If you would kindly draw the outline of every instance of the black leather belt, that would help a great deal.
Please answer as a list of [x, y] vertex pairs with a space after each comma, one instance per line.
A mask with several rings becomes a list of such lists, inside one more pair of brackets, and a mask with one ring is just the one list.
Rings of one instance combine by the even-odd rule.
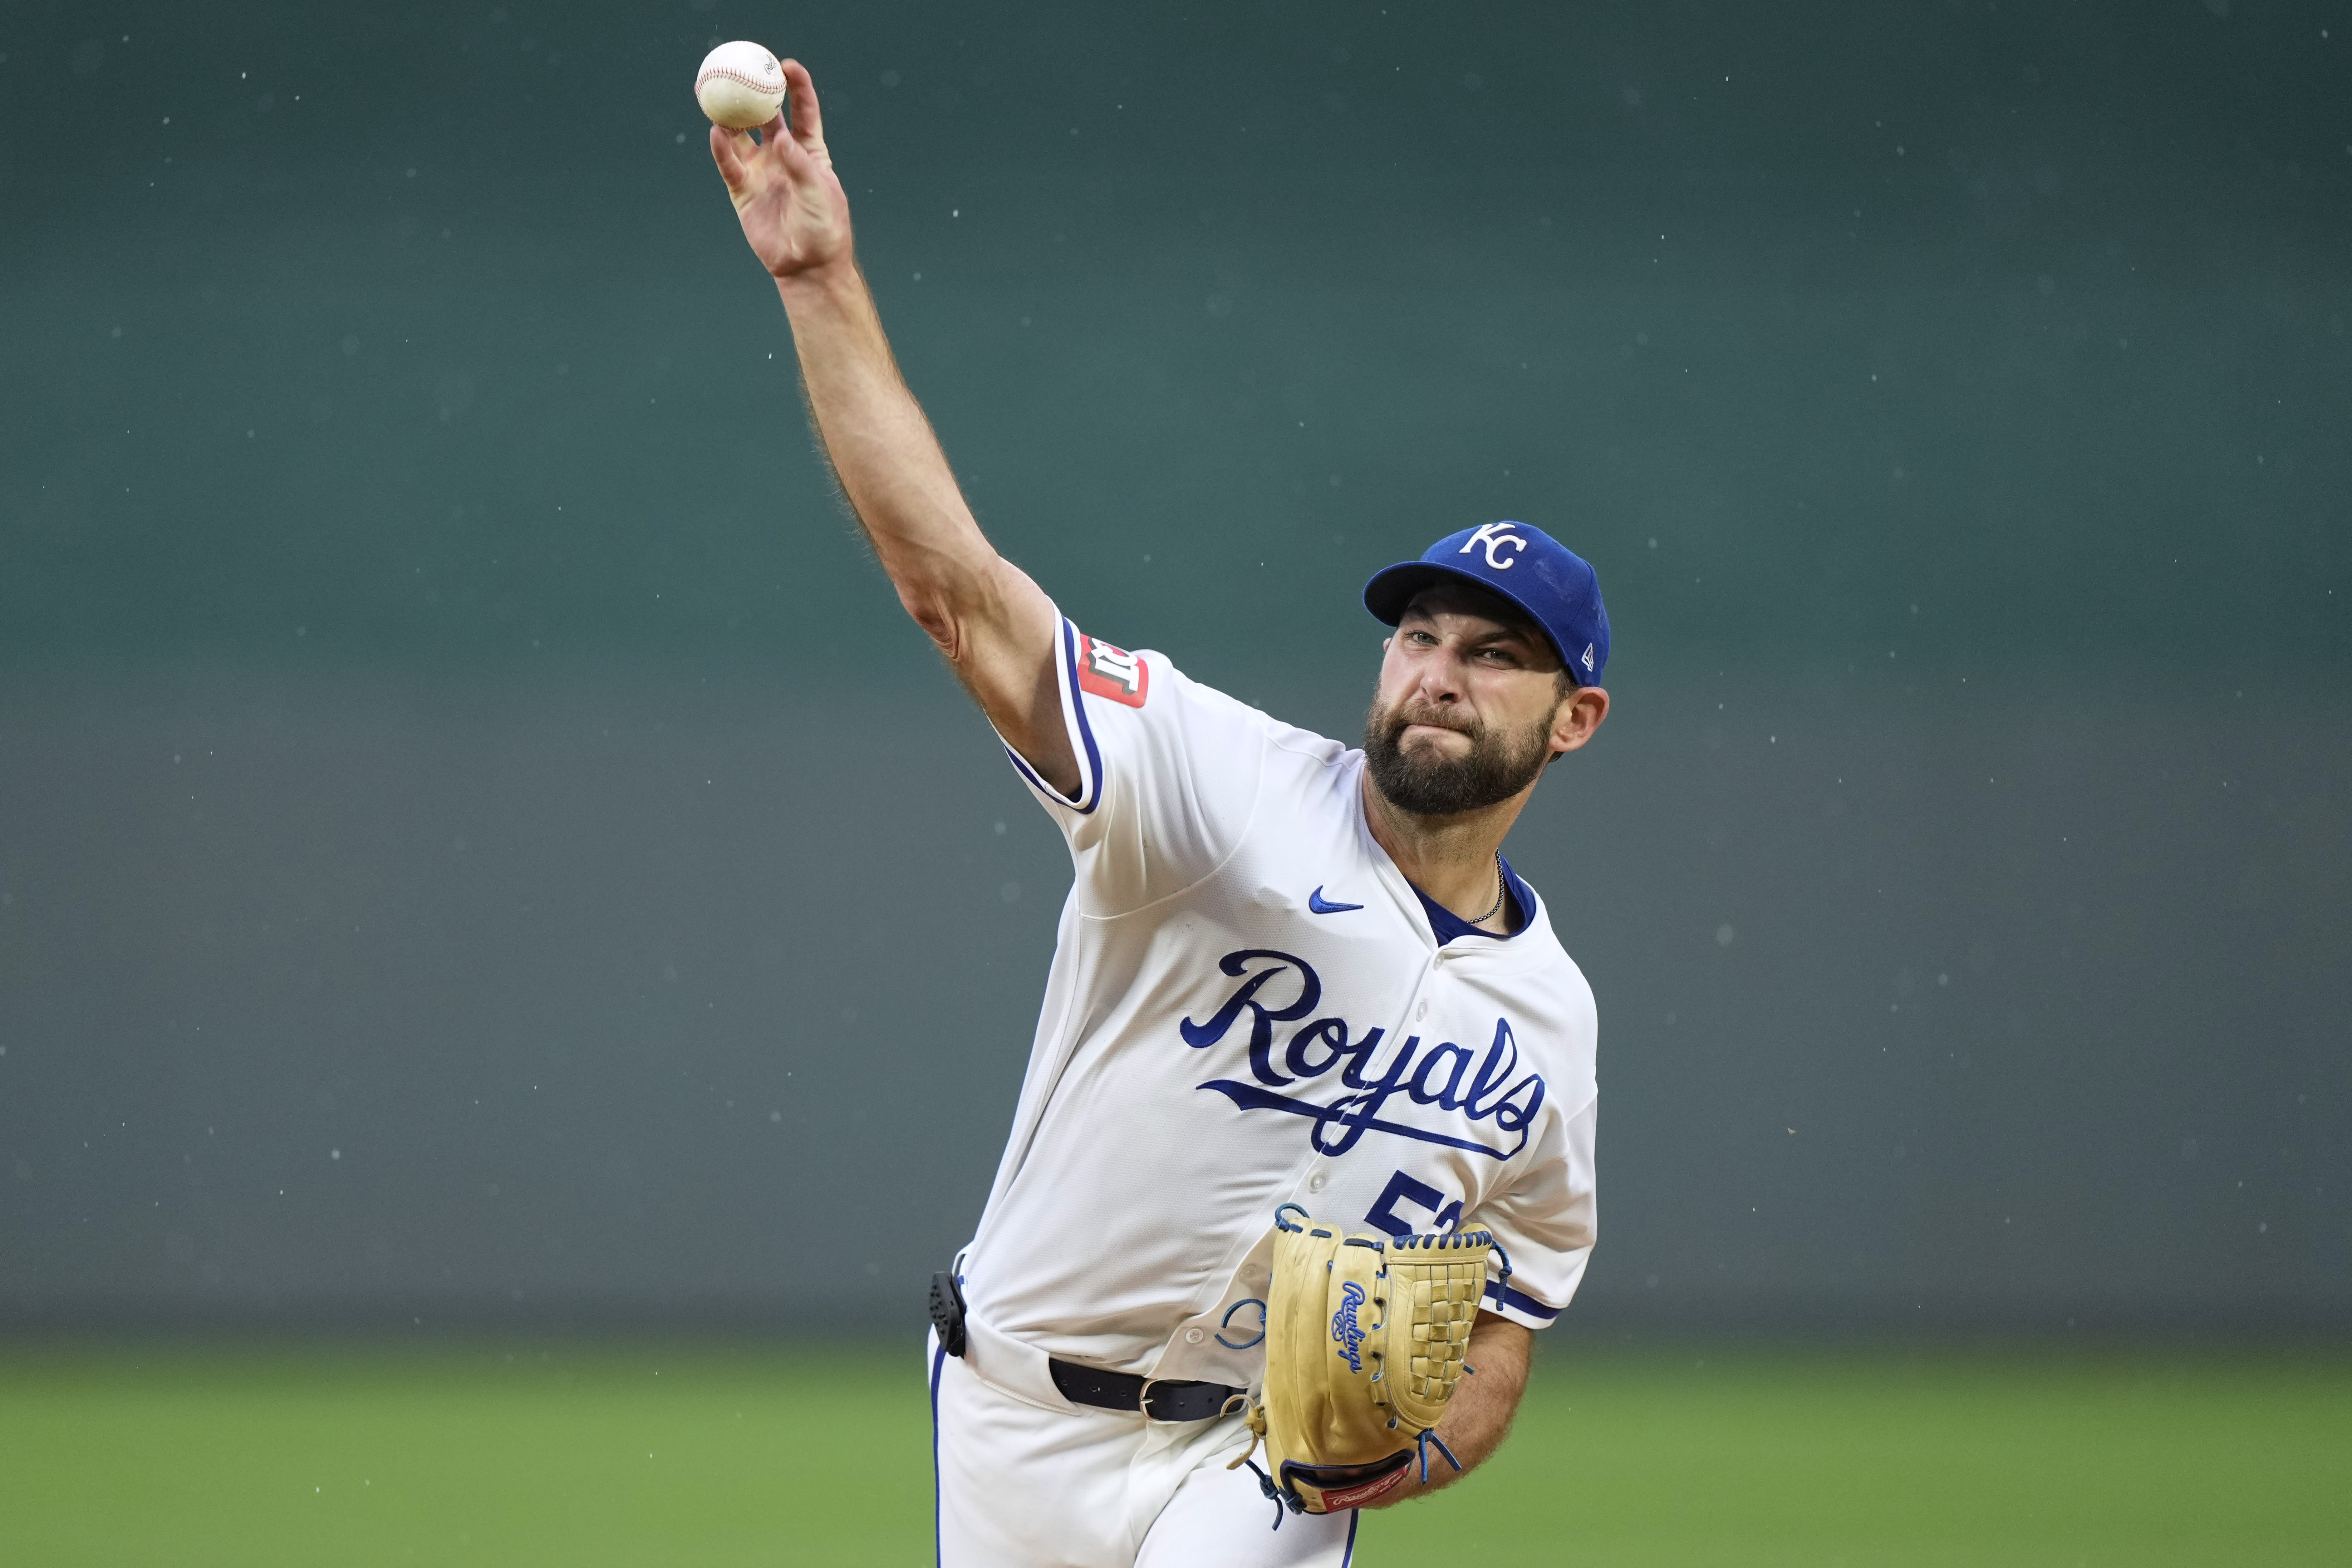
[[1171, 1423], [1194, 1422], [1241, 1412], [1246, 1402], [1246, 1390], [1206, 1382], [1155, 1379], [1101, 1370], [1052, 1357], [1048, 1367], [1056, 1388], [1072, 1403], [1095, 1407], [1143, 1414], [1150, 1420]]
[[[1125, 1412], [1139, 1412], [1150, 1420], [1171, 1423], [1202, 1421], [1242, 1411], [1246, 1404], [1246, 1390], [1212, 1383], [1148, 1378], [1094, 1368], [1049, 1357], [1049, 1373], [1059, 1392], [1073, 1404]], [[966, 1309], [959, 1281], [952, 1271], [934, 1274], [928, 1306], [943, 1353], [961, 1358], [967, 1350]]]

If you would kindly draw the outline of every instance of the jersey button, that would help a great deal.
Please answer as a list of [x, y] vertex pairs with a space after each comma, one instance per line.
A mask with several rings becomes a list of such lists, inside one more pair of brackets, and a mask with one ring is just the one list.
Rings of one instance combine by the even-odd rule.
[[1309, 1192], [1320, 1194], [1328, 1184], [1328, 1173], [1318, 1172], [1310, 1177], [1307, 1185]]
[[1421, 1000], [1416, 1008], [1415, 1015], [1416, 1021], [1425, 1018], [1429, 1009], [1429, 1002], [1425, 997]]
[[1188, 1343], [1197, 1344], [1202, 1342], [1205, 1337], [1204, 1331], [1196, 1327], [1186, 1331], [1184, 1338]]

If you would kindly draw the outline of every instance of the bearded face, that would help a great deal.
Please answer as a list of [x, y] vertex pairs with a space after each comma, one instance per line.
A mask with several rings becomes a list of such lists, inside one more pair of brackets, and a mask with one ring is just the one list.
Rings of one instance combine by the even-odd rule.
[[[1547, 714], [1518, 730], [1498, 730], [1477, 719], [1433, 708], [1409, 697], [1387, 708], [1376, 699], [1368, 717], [1363, 746], [1370, 776], [1382, 795], [1401, 811], [1419, 816], [1448, 816], [1482, 809], [1518, 795], [1538, 777], [1550, 756], [1551, 715]], [[1401, 738], [1412, 724], [1451, 730], [1470, 740], [1468, 752], [1450, 756], [1435, 737], [1418, 736], [1408, 745]]]

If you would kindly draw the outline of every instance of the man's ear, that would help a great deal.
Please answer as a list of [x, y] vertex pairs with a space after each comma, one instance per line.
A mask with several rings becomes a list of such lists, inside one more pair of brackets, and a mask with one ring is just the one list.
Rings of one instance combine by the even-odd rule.
[[1610, 706], [1609, 693], [1599, 686], [1579, 686], [1572, 689], [1555, 709], [1551, 737], [1555, 757], [1580, 748], [1590, 741], [1605, 718]]

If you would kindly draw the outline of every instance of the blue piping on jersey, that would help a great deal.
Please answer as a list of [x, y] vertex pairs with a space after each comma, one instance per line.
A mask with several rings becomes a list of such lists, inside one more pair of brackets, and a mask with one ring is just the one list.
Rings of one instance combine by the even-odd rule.
[[932, 1454], [934, 1465], [934, 1513], [935, 1564], [943, 1568], [943, 1548], [941, 1524], [942, 1504], [942, 1485], [940, 1468], [939, 1388], [946, 1353], [943, 1346], [935, 1347], [929, 1380], [929, 1399], [932, 1430]]
[[1348, 1534], [1340, 1568], [1349, 1568], [1356, 1534], [1360, 1517], [1360, 1510], [1350, 1510]]
[[1066, 680], [1070, 710], [1076, 717], [1085, 752], [1080, 798], [1071, 801], [1045, 783], [1028, 763], [1009, 743], [1004, 746], [1008, 756], [1024, 777], [1036, 789], [1056, 802], [1085, 815], [1091, 814], [1099, 804], [1102, 783], [1100, 753], [1085, 710], [1076, 659], [1075, 625], [1066, 616], [1062, 618], [1062, 647], [1059, 658]]
[[1560, 1310], [1551, 1308], [1520, 1292], [1490, 1280], [1486, 1286], [1483, 1300], [1498, 1307], [1507, 1307], [1537, 1320], [1547, 1326], [1559, 1316]]

